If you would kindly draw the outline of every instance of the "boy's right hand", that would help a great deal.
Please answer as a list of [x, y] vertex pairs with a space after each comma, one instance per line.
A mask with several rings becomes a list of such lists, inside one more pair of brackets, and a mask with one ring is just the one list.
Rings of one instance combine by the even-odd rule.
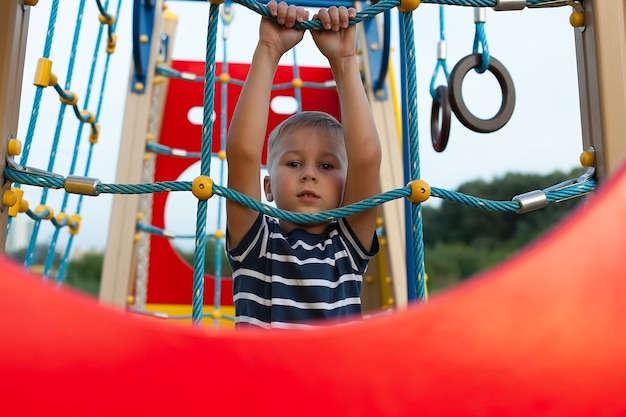
[[291, 6], [284, 2], [277, 3], [275, 0], [271, 0], [267, 5], [270, 15], [276, 18], [277, 22], [263, 17], [260, 27], [259, 43], [277, 51], [281, 55], [291, 49], [303, 39], [304, 34], [304, 30], [294, 28], [295, 23], [301, 23], [308, 19], [308, 12], [303, 7]]

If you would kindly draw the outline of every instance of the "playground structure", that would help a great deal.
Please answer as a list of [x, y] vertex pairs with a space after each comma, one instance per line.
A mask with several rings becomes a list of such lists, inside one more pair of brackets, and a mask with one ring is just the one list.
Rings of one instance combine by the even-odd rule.
[[[623, 186], [623, 175], [616, 178], [591, 207], [585, 209], [517, 260], [489, 273], [482, 281], [443, 297], [432, 304], [340, 330], [325, 329], [310, 335], [287, 334], [282, 336], [198, 334], [191, 331], [165, 328], [132, 319], [124, 325], [126, 317], [86, 304], [67, 295], [55, 301], [42, 286], [29, 286], [30, 282], [14, 280], [17, 269], [7, 265], [6, 294], [30, 293], [33, 302], [51, 303], [53, 315], [45, 321], [25, 319], [34, 313], [14, 302], [3, 305], [25, 317], [24, 322], [7, 328], [10, 334], [17, 334], [28, 321], [41, 323], [22, 342], [27, 352], [35, 351], [54, 363], [62, 363], [67, 376], [84, 382], [96, 366], [99, 357], [78, 356], [90, 365], [82, 370], [70, 362], [76, 358], [72, 343], [91, 339], [95, 350], [102, 340], [95, 337], [96, 330], [104, 336], [123, 335], [128, 347], [144, 351], [151, 343], [169, 341], [153, 352], [155, 361], [170, 355], [209, 352], [222, 353], [227, 357], [214, 372], [232, 376], [234, 382], [215, 387], [214, 395], [222, 401], [218, 412], [227, 412], [235, 398], [227, 402], [228, 390], [235, 382], [234, 365], [259, 381], [259, 386], [272, 370], [276, 382], [281, 380], [289, 401], [280, 406], [278, 415], [294, 410], [294, 404], [326, 396], [328, 386], [347, 387], [348, 396], [332, 399], [332, 414], [375, 414], [402, 415], [426, 407], [426, 413], [435, 415], [445, 400], [448, 413], [491, 410], [498, 415], [523, 415], [541, 410], [545, 415], [588, 414], [600, 404], [607, 416], [625, 408], [619, 391], [624, 379], [613, 371], [624, 351], [624, 341], [615, 333], [624, 312], [614, 294], [624, 286], [620, 282], [620, 249], [626, 244], [619, 235], [620, 209], [626, 204], [615, 191]], [[585, 30], [576, 34], [579, 67], [584, 146], [595, 148], [595, 170], [601, 181], [615, 173], [624, 153], [624, 140], [615, 140], [624, 129], [625, 68], [619, 64], [625, 55], [624, 36], [615, 36], [624, 25], [624, 6], [619, 2], [595, 2], [587, 0], [584, 4]], [[44, 353], [38, 347], [59, 341], [58, 336], [44, 328], [45, 323], [65, 316], [74, 318], [68, 322], [68, 330], [99, 322], [101, 327], [86, 335], [78, 334]], [[555, 259], [567, 259], [581, 239], [591, 243], [590, 256], [602, 263], [599, 271], [581, 259], [561, 269], [551, 268]], [[598, 272], [607, 278], [606, 287], [595, 293], [605, 298], [591, 305], [591, 318], [574, 306], [585, 302], [593, 287], [586, 278]], [[363, 345], [374, 346], [378, 337], [385, 337], [389, 346], [380, 352], [367, 370], [358, 370], [365, 357], [353, 354]], [[341, 344], [322, 360], [325, 366], [306, 376], [299, 367], [311, 352], [327, 349]], [[501, 381], [498, 370], [512, 371], [522, 363], [536, 365], [535, 371], [516, 375], [521, 386]], [[402, 361], [387, 362], [393, 345], [416, 348], [408, 369]], [[26, 374], [19, 366], [7, 367], [8, 375], [24, 382], [29, 376], [46, 375], [45, 360], [42, 369], [29, 368]], [[454, 405], [439, 394], [432, 403], [422, 401], [453, 381]], [[108, 345], [133, 369], [144, 369], [152, 360], [130, 364], [135, 355], [124, 356], [119, 345]], [[535, 352], [545, 347], [543, 336], [555, 333], [557, 340], [541, 358]], [[171, 375], [188, 375], [198, 363], [186, 362]], [[524, 283], [540, 269], [545, 279], [534, 287]], [[541, 369], [559, 381], [536, 385]], [[548, 299], [547, 289], [562, 291], [562, 304]], [[26, 10], [16, 6], [13, 16], [17, 22], [27, 20]], [[130, 404], [130, 397], [120, 395], [112, 407]], [[459, 369], [476, 376], [472, 382], [458, 378]], [[528, 294], [527, 304], [522, 300], [506, 304], [518, 293]], [[361, 381], [346, 383], [347, 375], [368, 375]], [[3, 358], [17, 357], [14, 351], [2, 345]], [[460, 341], [452, 350], [442, 349], [453, 337]], [[529, 350], [510, 348], [524, 339]], [[377, 394], [366, 400], [361, 393], [375, 390]], [[593, 355], [600, 348], [606, 352], [602, 359]], [[243, 405], [239, 412], [252, 412], [251, 405]], [[528, 317], [528, 305], [539, 306]], [[85, 401], [82, 411], [94, 409]], [[572, 366], [594, 357], [582, 367]], [[156, 380], [141, 388], [155, 388]], [[585, 391], [574, 399], [571, 392]], [[290, 390], [286, 381], [297, 381]], [[429, 348], [418, 340], [433, 342]], [[317, 414], [315, 407], [303, 413]], [[396, 332], [399, 327], [415, 332]], [[21, 46], [13, 43], [16, 55]], [[492, 395], [497, 386], [501, 396]], [[601, 223], [604, 227], [588, 232]], [[168, 408], [156, 409], [164, 414]], [[260, 389], [258, 401], [264, 398]]]

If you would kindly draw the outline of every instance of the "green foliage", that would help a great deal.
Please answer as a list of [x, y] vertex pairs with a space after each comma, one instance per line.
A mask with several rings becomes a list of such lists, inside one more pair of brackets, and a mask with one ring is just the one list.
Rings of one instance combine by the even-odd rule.
[[99, 292], [101, 274], [103, 263], [103, 254], [98, 252], [86, 252], [76, 259], [69, 262], [64, 282], [68, 285], [93, 295], [97, 296]]
[[[512, 254], [538, 237], [565, 217], [583, 199], [579, 198], [550, 205], [540, 210], [523, 214], [482, 210], [446, 200], [438, 207], [423, 207], [425, 256], [425, 265], [429, 280], [429, 291], [435, 292], [448, 287], [502, 261]], [[557, 171], [548, 175], [523, 174], [509, 173], [488, 183], [481, 180], [471, 181], [460, 186], [457, 191], [472, 196], [495, 201], [509, 201], [516, 195], [534, 190], [543, 189], [568, 179], [575, 178], [582, 173], [579, 168], [568, 173]]]

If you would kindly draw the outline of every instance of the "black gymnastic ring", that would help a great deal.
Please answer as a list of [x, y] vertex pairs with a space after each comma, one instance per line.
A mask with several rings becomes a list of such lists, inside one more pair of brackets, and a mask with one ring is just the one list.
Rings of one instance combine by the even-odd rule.
[[[435, 91], [436, 99], [434, 99], [431, 109], [431, 139], [434, 150], [438, 152], [444, 151], [448, 142], [450, 130], [451, 110], [448, 95], [448, 88], [442, 84]], [[439, 129], [439, 115], [441, 109], [441, 129]]]
[[467, 73], [471, 70], [480, 66], [482, 58], [480, 54], [473, 54], [465, 57], [458, 62], [451, 72], [448, 81], [449, 97], [450, 105], [454, 113], [461, 123], [471, 130], [482, 133], [488, 133], [496, 131], [504, 126], [509, 120], [513, 112], [515, 105], [515, 89], [511, 76], [502, 63], [493, 57], [490, 57], [488, 69], [496, 78], [499, 82], [502, 93], [502, 103], [498, 112], [492, 119], [481, 119], [475, 116], [470, 112], [465, 103], [462, 96], [462, 83]]

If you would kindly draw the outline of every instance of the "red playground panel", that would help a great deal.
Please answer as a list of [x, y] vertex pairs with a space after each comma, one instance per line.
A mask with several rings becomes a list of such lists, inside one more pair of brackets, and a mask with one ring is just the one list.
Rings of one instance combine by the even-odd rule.
[[[157, 304], [190, 304], [192, 298], [193, 270], [176, 252], [168, 240], [164, 237], [153, 235], [151, 241], [147, 302]], [[203, 108], [203, 83], [175, 79], [171, 79], [169, 86], [159, 141], [163, 145], [173, 148], [184, 149], [189, 152], [201, 152], [202, 126], [189, 121], [190, 110]], [[219, 81], [223, 65], [217, 62], [214, 107], [214, 122], [212, 128], [212, 152], [216, 153], [223, 149], [223, 137], [226, 131], [222, 125], [221, 110], [224, 106], [227, 110], [227, 123], [231, 118], [242, 87], [231, 82], [225, 85]], [[315, 110], [324, 111], [340, 119], [339, 102], [335, 88], [300, 88], [302, 110]], [[156, 160], [155, 181], [174, 181], [190, 166], [199, 160], [191, 158], [180, 158], [159, 155]], [[301, 80], [313, 83], [324, 83], [333, 79], [329, 68], [307, 67], [298, 67]], [[165, 229], [165, 206], [168, 193], [155, 193], [153, 203], [153, 226]], [[203, 76], [205, 63], [196, 61], [173, 61], [173, 69]], [[249, 69], [249, 64], [238, 64], [228, 63], [228, 75], [231, 80], [244, 80]], [[279, 66], [274, 81], [275, 85], [291, 83], [294, 77], [294, 68], [290, 66]], [[232, 282], [229, 277], [222, 282], [221, 305], [232, 305]], [[290, 114], [277, 114], [270, 109], [267, 134], [277, 125], [287, 118]], [[205, 303], [213, 303], [214, 295], [212, 282], [214, 277], [206, 275]], [[283, 96], [295, 97], [295, 89], [291, 87], [272, 91], [272, 98]], [[227, 95], [223, 97], [223, 88], [227, 89]]]

